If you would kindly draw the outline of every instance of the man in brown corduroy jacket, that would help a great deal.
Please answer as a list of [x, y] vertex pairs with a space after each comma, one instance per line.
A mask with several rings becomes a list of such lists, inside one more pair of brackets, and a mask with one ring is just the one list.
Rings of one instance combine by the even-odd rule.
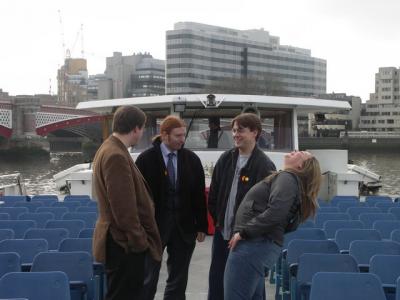
[[93, 253], [96, 260], [105, 264], [105, 268], [107, 276], [107, 290], [106, 299], [130, 300], [139, 299], [142, 292], [144, 280], [144, 266], [146, 254], [160, 262], [162, 254], [161, 242], [154, 215], [154, 207], [150, 191], [145, 180], [132, 159], [128, 151], [129, 147], [136, 145], [142, 136], [146, 117], [142, 110], [132, 106], [122, 106], [115, 112], [113, 122], [113, 133], [101, 146], [95, 156], [93, 164], [93, 184], [95, 195], [98, 201], [99, 215], [95, 230], [93, 242]]

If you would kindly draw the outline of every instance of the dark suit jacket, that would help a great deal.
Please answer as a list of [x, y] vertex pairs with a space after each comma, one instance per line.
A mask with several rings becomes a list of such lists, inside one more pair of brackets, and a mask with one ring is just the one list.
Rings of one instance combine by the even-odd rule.
[[93, 188], [98, 201], [99, 209], [99, 216], [96, 225], [93, 242], [93, 253], [96, 260], [100, 262], [105, 262], [105, 253], [107, 232], [110, 231], [114, 241], [126, 250], [126, 252], [142, 252], [148, 249], [152, 257], [160, 262], [162, 254], [161, 242], [154, 216], [154, 208], [150, 192], [144, 179], [140, 172], [137, 168], [124, 144], [116, 137], [110, 136], [100, 147], [95, 156], [93, 164]]
[[[188, 149], [183, 148], [178, 151], [178, 165], [177, 176], [179, 191], [180, 208], [176, 212], [177, 222], [180, 230], [183, 234], [195, 237], [196, 232], [202, 232], [206, 233], [208, 227], [205, 194], [205, 181], [204, 170], [200, 160], [197, 155]], [[161, 142], [159, 138], [154, 141], [153, 146], [140, 154], [135, 162], [149, 184], [152, 192], [155, 205], [155, 210], [156, 220], [160, 230], [162, 233], [167, 207], [167, 200], [168, 178], [165, 164], [160, 147]]]

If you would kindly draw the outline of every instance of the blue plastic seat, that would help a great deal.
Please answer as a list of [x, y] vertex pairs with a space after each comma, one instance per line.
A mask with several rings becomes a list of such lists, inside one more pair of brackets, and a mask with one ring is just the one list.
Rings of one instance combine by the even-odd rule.
[[10, 215], [7, 213], [0, 213], [0, 220], [10, 220]]
[[374, 240], [379, 241], [382, 239], [380, 234], [377, 230], [371, 229], [340, 229], [336, 231], [335, 240], [342, 254], [343, 253], [348, 253], [349, 251], [350, 245], [352, 241], [359, 240]]
[[25, 239], [45, 239], [48, 243], [48, 249], [51, 250], [58, 250], [59, 246], [60, 243], [63, 239], [68, 238], [69, 234], [68, 230], [63, 228], [51, 228], [53, 229], [45, 228], [42, 228], [38, 229], [30, 229], [25, 233], [24, 238]]
[[379, 278], [376, 275], [367, 273], [356, 273], [334, 272], [318, 272], [313, 277], [310, 296], [310, 300], [382, 300], [386, 300]]
[[341, 202], [348, 201], [355, 202], [359, 202], [359, 198], [356, 196], [334, 196], [331, 200], [330, 202], [332, 206], [336, 206]]
[[30, 201], [30, 197], [25, 195], [11, 195], [7, 196], [3, 195], [4, 196], [0, 196], [0, 201], [3, 201], [5, 204], [10, 203], [14, 203], [20, 201]]
[[81, 206], [76, 209], [76, 212], [89, 212], [98, 214], [98, 210], [97, 206]]
[[393, 241], [400, 243], [400, 230], [398, 229], [396, 229], [392, 231], [391, 234], [390, 239]]
[[15, 252], [1, 252], [0, 255], [0, 278], [5, 274], [11, 272], [17, 272], [21, 271], [21, 263], [19, 254]]
[[87, 195], [67, 195], [66, 197], [65, 195], [64, 202], [65, 202], [73, 201], [80, 202], [81, 206], [87, 206], [91, 200], [91, 198]]
[[390, 241], [382, 241], [360, 240], [356, 240], [351, 242], [349, 252], [356, 260], [358, 264], [361, 271], [368, 271], [369, 267], [369, 263], [372, 256], [379, 254], [390, 255], [400, 255], [400, 244], [396, 242]]
[[379, 202], [375, 204], [375, 207], [379, 208], [382, 212], [389, 212], [390, 208], [396, 207], [394, 208], [400, 208], [400, 202], [393, 202], [395, 203], [387, 202]]
[[0, 207], [0, 213], [8, 213], [10, 216], [10, 220], [17, 220], [19, 215], [23, 213], [27, 213], [29, 212], [28, 208], [24, 207]]
[[46, 228], [63, 228], [68, 230], [70, 239], [71, 238], [76, 238], [81, 230], [85, 228], [85, 224], [84, 221], [80, 220], [51, 220], [46, 223], [45, 229]]
[[31, 220], [0, 220], [0, 229], [12, 229], [14, 232], [14, 238], [19, 239], [23, 238], [24, 235], [27, 230], [31, 228], [36, 228], [36, 222]]
[[68, 212], [69, 212], [69, 209], [66, 207], [40, 207], [35, 211], [39, 213], [44, 212], [49, 212], [54, 214], [55, 218], [55, 220], [61, 220], [63, 215]]
[[11, 229], [0, 229], [0, 241], [7, 239], [14, 239], [15, 234], [13, 230]]
[[384, 290], [386, 295], [388, 299], [392, 299], [395, 297], [396, 289], [396, 282], [400, 275], [400, 255], [374, 255], [370, 260], [370, 267], [369, 272], [377, 275], [380, 279], [383, 285]]
[[28, 272], [12, 272], [5, 275], [0, 279], [0, 298], [25, 298], [31, 300], [71, 300], [70, 296], [68, 276], [63, 272], [58, 271], [56, 272], [40, 272], [36, 273]]
[[373, 223], [373, 229], [375, 229], [379, 231], [383, 239], [389, 239], [391, 238], [391, 234], [393, 230], [400, 229], [400, 221], [398, 220], [388, 220], [390, 221], [384, 220], [378, 220]]
[[359, 272], [358, 268], [357, 263], [353, 257], [349, 255], [335, 254], [311, 254], [307, 253], [303, 254], [299, 257], [299, 262], [297, 276], [297, 292], [296, 299], [309, 299], [309, 294], [313, 275], [314, 276], [318, 272]]
[[342, 201], [338, 203], [337, 206], [341, 213], [342, 212], [347, 212], [347, 209], [351, 207], [366, 207], [366, 203], [365, 202], [351, 201]]
[[31, 199], [32, 202], [39, 201], [43, 203], [45, 207], [51, 206], [53, 203], [58, 201], [58, 199], [57, 195], [34, 195]]
[[359, 206], [357, 207], [349, 207], [346, 212], [348, 214], [349, 214], [351, 219], [354, 220], [358, 220], [361, 213], [381, 213], [381, 211], [379, 208], [373, 207], [365, 207]]
[[59, 245], [59, 249], [57, 249], [61, 252], [66, 252], [83, 251], [88, 253], [92, 256], [92, 238], [66, 238], [61, 241]]
[[330, 220], [350, 220], [350, 216], [346, 213], [318, 213], [315, 218], [315, 224], [316, 228], [323, 228], [324, 222]]
[[89, 207], [98, 207], [98, 202], [96, 201], [91, 201], [86, 205]]
[[377, 203], [393, 203], [393, 199], [391, 197], [387, 196], [379, 196], [376, 195], [372, 196], [367, 196], [365, 202], [366, 202], [368, 206], [374, 207]]
[[97, 220], [97, 213], [89, 212], [68, 212], [70, 213], [65, 213], [62, 218], [64, 220], [81, 220], [85, 222], [85, 227], [88, 228], [94, 228]]
[[322, 213], [339, 213], [340, 211], [338, 207], [328, 206], [326, 207], [322, 207], [318, 208], [317, 213], [317, 214]]
[[39, 201], [31, 202], [20, 201], [15, 203], [14, 202], [14, 207], [24, 207], [28, 208], [29, 212], [35, 212], [38, 207], [41, 207], [45, 205], [43, 203]]
[[31, 272], [37, 272], [60, 271], [64, 272], [67, 274], [70, 284], [71, 300], [87, 299], [92, 300], [94, 299], [94, 284], [93, 277], [92, 258], [87, 252], [48, 252], [46, 253], [39, 253], [33, 261], [32, 265]]
[[77, 207], [83, 206], [81, 204], [81, 202], [77, 201], [64, 201], [62, 202], [57, 202], [53, 203], [51, 207], [65, 207], [70, 211], [68, 212], [72, 212], [76, 211]]
[[352, 229], [362, 229], [364, 228], [364, 224], [360, 221], [356, 220], [329, 220], [324, 223], [324, 230], [328, 239], [332, 239], [335, 238], [336, 231], [339, 229], [347, 229], [345, 228]]
[[[394, 215], [395, 215], [396, 219], [400, 220], [400, 207], [394, 207], [390, 208], [388, 212]], [[396, 202], [399, 203], [400, 205], [400, 202]]]
[[300, 224], [298, 228], [300, 229], [304, 229], [315, 228], [315, 223], [311, 220], [308, 220], [304, 221], [304, 222]]
[[94, 228], [86, 228], [81, 230], [78, 236], [78, 238], [93, 238], [94, 230]]
[[29, 212], [31, 213], [25, 213], [21, 214], [18, 216], [18, 220], [32, 220], [36, 222], [37, 228], [44, 228], [45, 225], [48, 220], [52, 220], [55, 219], [55, 215], [53, 213], [47, 212], [39, 212], [33, 213]]
[[373, 225], [375, 221], [382, 220], [397, 220], [395, 216], [393, 214], [389, 213], [361, 213], [358, 219], [364, 223], [365, 228], [373, 228]]
[[4, 240], [0, 242], [0, 252], [15, 252], [20, 255], [21, 265], [23, 271], [29, 271], [32, 262], [34, 258], [38, 253], [43, 252], [48, 252], [48, 242], [44, 239], [14, 239], [12, 240]]

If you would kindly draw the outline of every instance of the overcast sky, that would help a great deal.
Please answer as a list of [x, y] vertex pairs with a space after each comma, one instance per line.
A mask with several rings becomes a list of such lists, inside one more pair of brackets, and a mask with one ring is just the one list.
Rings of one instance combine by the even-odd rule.
[[[85, 56], [88, 61], [89, 74], [103, 73], [105, 69], [105, 58], [117, 50], [127, 56], [135, 52], [149, 52], [156, 58], [165, 59], [165, 31], [173, 28], [174, 22], [191, 21], [238, 29], [264, 28], [272, 35], [279, 36], [282, 44], [311, 49], [312, 56], [327, 59], [327, 92], [344, 92], [350, 95], [360, 96], [364, 101], [369, 99], [369, 93], [374, 92], [374, 75], [380, 67], [387, 66], [400, 67], [400, 0], [245, 0], [168, 0], [148, 1], [114, 0], [110, 1], [60, 0], [49, 1], [37, 0], [0, 0], [0, 88], [12, 95], [23, 94], [48, 93], [51, 79], [52, 93], [57, 93], [56, 73], [63, 61], [62, 32], [66, 47], [71, 49], [73, 57], [79, 57], [81, 52], [81, 40], [74, 41], [83, 23], [83, 43]], [[61, 26], [58, 9], [61, 13], [63, 26]]]

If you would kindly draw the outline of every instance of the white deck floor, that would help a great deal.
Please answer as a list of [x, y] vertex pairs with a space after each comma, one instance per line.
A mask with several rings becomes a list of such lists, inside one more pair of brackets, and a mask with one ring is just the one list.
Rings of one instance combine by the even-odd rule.
[[[210, 263], [212, 239], [212, 236], [207, 236], [205, 241], [202, 243], [197, 243], [192, 259], [189, 272], [189, 280], [186, 295], [187, 300], [207, 300], [208, 282], [208, 276]], [[167, 276], [166, 264], [165, 262], [167, 255], [165, 251], [163, 262], [155, 300], [162, 300]], [[275, 291], [275, 286], [271, 285], [267, 281], [266, 285], [267, 293], [267, 299], [270, 300], [274, 299]]]

